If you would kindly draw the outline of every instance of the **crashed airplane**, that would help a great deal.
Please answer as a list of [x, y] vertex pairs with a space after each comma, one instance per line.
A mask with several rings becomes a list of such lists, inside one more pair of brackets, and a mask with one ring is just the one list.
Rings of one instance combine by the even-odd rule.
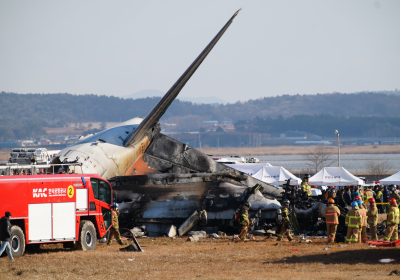
[[207, 218], [207, 227], [211, 227], [215, 230], [229, 226], [236, 211], [248, 191], [257, 184], [263, 186], [248, 198], [252, 205], [250, 214], [261, 210], [261, 218], [274, 218], [274, 212], [281, 206], [276, 198], [281, 197], [281, 189], [264, 183], [245, 174], [215, 161], [200, 151], [160, 133], [160, 126], [158, 122], [184, 86], [237, 16], [239, 9], [229, 20], [189, 67], [145, 118], [134, 118], [96, 134], [87, 136], [75, 144], [60, 151], [53, 161], [54, 164], [74, 165], [81, 164], [82, 169], [75, 169], [76, 173], [90, 174], [95, 173], [110, 181], [115, 191], [115, 199], [120, 205], [121, 212], [134, 217], [137, 221], [146, 226], [149, 233], [155, 235], [164, 234], [166, 229], [173, 225], [179, 227], [179, 234], [183, 234], [199, 220]]

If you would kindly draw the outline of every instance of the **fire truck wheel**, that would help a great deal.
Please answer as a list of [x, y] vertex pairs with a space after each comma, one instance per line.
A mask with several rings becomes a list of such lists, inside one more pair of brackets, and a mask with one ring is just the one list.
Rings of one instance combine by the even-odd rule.
[[97, 240], [96, 230], [92, 222], [88, 221], [82, 221], [80, 222], [80, 226], [79, 241], [76, 243], [78, 244], [78, 248], [85, 251], [88, 250], [95, 250], [96, 246]]
[[12, 253], [12, 255], [17, 257], [23, 255], [25, 250], [25, 237], [23, 232], [20, 227], [16, 226], [12, 226], [11, 229], [11, 234], [10, 241]]

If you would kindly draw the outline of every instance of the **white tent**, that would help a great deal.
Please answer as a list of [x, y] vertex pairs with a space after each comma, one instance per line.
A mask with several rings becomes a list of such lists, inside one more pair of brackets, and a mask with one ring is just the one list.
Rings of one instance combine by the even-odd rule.
[[361, 185], [365, 184], [363, 180], [353, 175], [342, 167], [326, 167], [321, 170], [309, 179], [309, 185], [324, 185], [335, 186], [356, 185]]
[[225, 165], [252, 176], [254, 174], [264, 167], [268, 167], [272, 166], [271, 164], [267, 163], [247, 163], [243, 164], [225, 164]]
[[257, 179], [269, 184], [276, 185], [281, 185], [286, 183], [286, 180], [291, 179], [290, 184], [293, 185], [298, 185], [301, 183], [301, 179], [300, 179], [288, 171], [284, 168], [279, 166], [272, 166], [267, 163], [269, 165], [263, 164], [248, 164], [242, 165], [236, 164], [228, 165], [231, 167], [238, 170], [248, 174]]
[[386, 178], [380, 180], [379, 182], [382, 184], [394, 184], [399, 185], [400, 183], [400, 171]]

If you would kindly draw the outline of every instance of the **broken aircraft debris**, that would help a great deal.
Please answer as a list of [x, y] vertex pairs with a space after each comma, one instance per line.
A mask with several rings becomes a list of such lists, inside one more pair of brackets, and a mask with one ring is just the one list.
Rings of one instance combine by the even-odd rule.
[[95, 173], [110, 181], [114, 188], [116, 202], [120, 203], [120, 210], [124, 215], [130, 229], [138, 223], [146, 225], [146, 230], [152, 235], [164, 235], [174, 224], [182, 235], [196, 224], [200, 227], [206, 225], [210, 229], [228, 226], [247, 189], [257, 184], [263, 187], [263, 195], [259, 190], [249, 198], [254, 212], [262, 209], [262, 217], [273, 217], [273, 213], [280, 205], [276, 198], [280, 196], [279, 189], [259, 181], [243, 173], [219, 163], [197, 150], [162, 134], [158, 122], [184, 86], [237, 16], [237, 11], [153, 109], [146, 118], [135, 118], [93, 135], [88, 135], [75, 144], [59, 152], [53, 163], [64, 164], [65, 170], [69, 164], [81, 164], [82, 168], [77, 173]]

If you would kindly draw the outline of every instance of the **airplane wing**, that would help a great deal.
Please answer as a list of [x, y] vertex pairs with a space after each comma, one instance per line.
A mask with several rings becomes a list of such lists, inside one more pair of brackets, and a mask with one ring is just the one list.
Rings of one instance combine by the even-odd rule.
[[237, 15], [241, 9], [233, 15], [220, 31], [207, 46], [189, 67], [170, 89], [163, 97], [136, 129], [127, 136], [124, 141], [124, 146], [126, 147], [131, 145], [143, 138], [147, 131], [153, 126], [158, 123], [159, 120], [177, 96], [186, 83], [194, 73], [209, 53], [231, 24], [233, 20]]

